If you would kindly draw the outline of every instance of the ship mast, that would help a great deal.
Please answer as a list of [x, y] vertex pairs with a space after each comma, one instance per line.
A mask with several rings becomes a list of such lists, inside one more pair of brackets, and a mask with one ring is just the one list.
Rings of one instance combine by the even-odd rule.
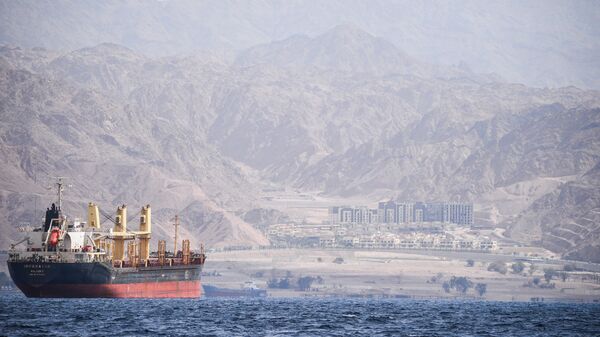
[[62, 208], [62, 193], [64, 190], [63, 178], [62, 177], [58, 177], [58, 180], [56, 184], [57, 186], [58, 205], [58, 210], [61, 210]]
[[175, 226], [174, 245], [174, 254], [177, 255], [177, 249], [178, 235], [179, 219], [178, 215], [175, 215], [174, 220], [175, 221], [173, 225]]

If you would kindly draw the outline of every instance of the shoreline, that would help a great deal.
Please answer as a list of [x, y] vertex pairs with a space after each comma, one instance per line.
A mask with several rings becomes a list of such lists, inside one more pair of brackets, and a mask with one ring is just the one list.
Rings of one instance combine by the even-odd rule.
[[[520, 261], [522, 257], [492, 254], [466, 254], [442, 251], [434, 252], [374, 250], [320, 249], [263, 249], [259, 250], [216, 252], [209, 254], [202, 283], [238, 290], [243, 282], [253, 280], [259, 288], [267, 289], [269, 297], [323, 297], [457, 299], [530, 302], [535, 301], [588, 302], [600, 301], [600, 280], [588, 278], [598, 273], [591, 272], [565, 272], [565, 280], [559, 279], [565, 264], [572, 261], [557, 260], [528, 262]], [[294, 287], [300, 277], [322, 278], [322, 283], [312, 282], [309, 292], [292, 289], [274, 289], [267, 284], [273, 280], [289, 279], [290, 287]], [[453, 289], [446, 291], [443, 287], [445, 282], [450, 282], [454, 278], [464, 277], [470, 284], [465, 292]], [[504, 274], [488, 270], [491, 264], [502, 260], [508, 270]], [[511, 272], [511, 265], [520, 262], [524, 265], [524, 270], [519, 273]], [[545, 269], [552, 269], [558, 273], [548, 281], [544, 280]], [[485, 291], [480, 297], [475, 291], [475, 286], [479, 283], [485, 284]], [[467, 260], [473, 260], [473, 266], [467, 266]], [[531, 283], [538, 279], [538, 284]]]

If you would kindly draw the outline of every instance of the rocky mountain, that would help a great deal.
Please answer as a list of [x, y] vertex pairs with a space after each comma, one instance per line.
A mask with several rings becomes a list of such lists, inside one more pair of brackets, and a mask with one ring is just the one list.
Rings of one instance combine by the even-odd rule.
[[[328, 184], [328, 175], [317, 168], [328, 161], [340, 164], [330, 168], [336, 176], [347, 170], [341, 166], [340, 157], [346, 153], [362, 161], [348, 166], [353, 171], [363, 165], [381, 168], [388, 163], [375, 163], [370, 157], [370, 143], [375, 151], [390, 151], [389, 142], [412, 148], [423, 145], [423, 150], [414, 154], [425, 159], [430, 148], [438, 144], [446, 144], [454, 138], [461, 136], [478, 122], [492, 118], [499, 114], [519, 113], [546, 104], [559, 103], [572, 108], [584, 102], [597, 101], [597, 93], [575, 89], [543, 90], [533, 89], [518, 85], [477, 83], [469, 79], [445, 80], [420, 78], [401, 75], [371, 78], [335, 72], [286, 70], [282, 73], [260, 68], [245, 70], [249, 75], [247, 81], [242, 75], [238, 80], [244, 89], [230, 93], [227, 109], [221, 112], [209, 131], [209, 139], [226, 155], [262, 171], [270, 179], [292, 183], [306, 188], [337, 193], [350, 187], [343, 182], [361, 183], [352, 175], [340, 181], [333, 180]], [[419, 163], [414, 162], [415, 167], [420, 167]], [[327, 189], [323, 184], [332, 186]]]
[[[595, 231], [594, 220], [583, 221], [584, 225], [577, 225], [577, 237], [563, 228], [580, 218], [595, 219], [595, 210], [600, 206], [595, 195], [594, 173], [600, 160], [600, 134], [599, 126], [600, 108], [578, 107], [566, 108], [559, 104], [551, 104], [516, 114], [502, 115], [473, 123], [471, 128], [446, 139], [415, 139], [416, 131], [408, 136], [399, 135], [384, 141], [372, 141], [350, 149], [343, 153], [331, 155], [305, 170], [296, 182], [301, 187], [313, 190], [325, 190], [338, 195], [373, 195], [373, 199], [380, 197], [392, 197], [401, 200], [447, 200], [475, 202], [479, 207], [479, 223], [490, 220], [497, 225], [508, 227], [511, 236], [520, 241], [542, 245], [552, 250], [573, 252], [574, 257], [581, 250], [588, 250], [597, 245], [597, 237], [587, 233]], [[587, 259], [594, 254], [586, 253]]]
[[366, 74], [378, 76], [384, 74], [395, 73], [428, 76], [426, 67], [399, 50], [392, 44], [385, 40], [374, 36], [351, 25], [340, 25], [325, 33], [314, 38], [310, 38], [306, 36], [294, 36], [284, 40], [249, 48], [238, 55], [235, 63], [240, 66], [248, 66], [264, 64], [280, 67], [289, 67], [298, 68], [314, 66], [323, 69]]
[[[360, 196], [374, 200], [381, 198], [475, 201], [480, 221], [505, 227], [514, 240], [539, 243], [558, 252], [582, 259], [599, 259], [594, 221], [588, 221], [599, 205], [595, 197], [596, 173], [600, 157], [600, 92], [572, 87], [544, 89], [499, 81], [494, 77], [444, 66], [434, 67], [415, 61], [390, 43], [351, 26], [342, 26], [315, 37], [297, 36], [247, 49], [236, 56], [234, 62], [207, 53], [154, 57], [111, 43], [64, 52], [4, 46], [0, 51], [0, 148], [3, 160], [0, 186], [3, 223], [14, 223], [35, 217], [33, 204], [52, 199], [37, 177], [63, 175], [75, 178], [68, 206], [83, 207], [91, 197], [105, 209], [120, 203], [156, 205], [156, 219], [166, 224], [177, 212], [190, 225], [183, 230], [212, 246], [266, 244], [266, 239], [253, 227], [287, 218], [283, 213], [260, 209], [259, 192], [264, 183], [338, 196]], [[157, 237], [170, 236], [170, 226], [163, 226]]]
[[[68, 204], [75, 215], [85, 214], [85, 205], [92, 199], [104, 208], [104, 212], [113, 213], [115, 205], [123, 203], [135, 208], [147, 203], [155, 206], [156, 220], [167, 224], [176, 212], [181, 212], [196, 236], [195, 245], [202, 241], [211, 246], [238, 244], [267, 244], [266, 239], [255, 229], [229, 212], [232, 207], [251, 207], [256, 188], [235, 163], [223, 157], [196, 132], [193, 123], [189, 124], [170, 110], [146, 110], [144, 105], [153, 103], [141, 100], [140, 82], [131, 83], [143, 70], [132, 65], [144, 63], [142, 58], [117, 46], [102, 46], [93, 50], [84, 50], [57, 57], [37, 74], [21, 68], [19, 62], [11, 62], [13, 52], [2, 55], [0, 109], [3, 123], [0, 132], [3, 162], [2, 173], [2, 223], [13, 224], [17, 221], [35, 221], [32, 213], [35, 205], [42, 207], [53, 199], [51, 192], [44, 191], [42, 187], [48, 181], [37, 181], [37, 177], [67, 176], [74, 187], [67, 195]], [[203, 217], [194, 216], [189, 207], [199, 208]], [[5, 247], [11, 236], [3, 236], [1, 244]], [[133, 88], [139, 89], [127, 95], [122, 93]], [[164, 238], [170, 231], [158, 234], [157, 238]], [[159, 85], [155, 78], [154, 86]]]
[[240, 52], [236, 58], [235, 65], [241, 67], [258, 66], [265, 65], [291, 69], [307, 71], [306, 68], [317, 68], [321, 70], [351, 73], [355, 76], [377, 77], [395, 75], [405, 75], [429, 78], [441, 78], [448, 79], [467, 78], [479, 82], [497, 82], [501, 81], [499, 76], [492, 74], [483, 75], [474, 73], [467, 67], [432, 65], [412, 58], [384, 39], [372, 35], [352, 25], [344, 24], [335, 27], [313, 38], [301, 35], [296, 35], [284, 40], [259, 45]]
[[571, 259], [598, 262], [600, 254], [600, 228], [598, 224], [600, 220], [600, 166], [596, 165], [592, 169], [570, 181], [562, 183], [555, 189], [539, 198], [533, 203], [515, 219], [510, 222], [510, 235], [515, 238], [531, 237], [535, 243], [540, 244], [554, 251], [563, 252], [565, 256]]

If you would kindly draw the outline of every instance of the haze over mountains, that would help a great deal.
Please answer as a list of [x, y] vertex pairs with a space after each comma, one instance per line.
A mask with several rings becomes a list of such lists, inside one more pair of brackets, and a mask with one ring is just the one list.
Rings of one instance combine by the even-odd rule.
[[[588, 19], [595, 16], [593, 3], [576, 2], [572, 11], [592, 10], [579, 18], [589, 24], [572, 24], [563, 17], [543, 33], [511, 34], [523, 44], [490, 55], [489, 44], [506, 46], [507, 22], [519, 23], [526, 14], [509, 11], [511, 5], [470, 3], [461, 10], [467, 20], [461, 30], [436, 31], [445, 12], [433, 11], [423, 23], [402, 13], [407, 22], [391, 24], [401, 6], [349, 2], [347, 7], [364, 10], [364, 18], [315, 32], [318, 27], [340, 19], [326, 13], [307, 21], [301, 21], [323, 6], [339, 10], [340, 2], [309, 3], [302, 12], [295, 4], [279, 8], [276, 2], [254, 3], [164, 2], [150, 3], [2, 3], [0, 33], [0, 93], [2, 172], [0, 179], [2, 229], [13, 233], [12, 224], [32, 220], [34, 203], [48, 199], [41, 176], [63, 175], [74, 178], [69, 207], [78, 208], [93, 199], [108, 213], [117, 204], [128, 203], [132, 216], [143, 203], [153, 204], [157, 221], [165, 222], [178, 212], [189, 225], [186, 229], [212, 246], [268, 244], [266, 238], [246, 221], [264, 221], [262, 207], [258, 197], [263, 186], [279, 186], [343, 197], [361, 196], [376, 201], [380, 199], [473, 201], [478, 207], [479, 221], [505, 227], [514, 240], [541, 245], [572, 258], [600, 261], [600, 179], [600, 92], [569, 85], [598, 88], [598, 52], [597, 27]], [[493, 31], [490, 44], [480, 42], [481, 36], [468, 29], [471, 20], [505, 28]], [[531, 25], [538, 27], [564, 5], [550, 1]], [[33, 13], [45, 12], [72, 19], [69, 28], [53, 16], [32, 23]], [[456, 42], [461, 37], [483, 48], [473, 64], [471, 50]], [[543, 48], [550, 38], [572, 43], [559, 50]], [[522, 57], [534, 36], [540, 40], [539, 48]], [[214, 20], [213, 13], [232, 13], [232, 6], [242, 14]], [[434, 54], [445, 49], [452, 61], [438, 62]], [[521, 75], [526, 83], [556, 87], [540, 88], [514, 83]], [[124, 20], [131, 9], [143, 9], [134, 20]], [[0, 237], [0, 248], [6, 248], [13, 235]], [[454, 49], [464, 51], [465, 63], [460, 65]], [[407, 9], [407, 13], [424, 13], [429, 7]], [[423, 52], [427, 43], [437, 46], [437, 51]], [[438, 43], [439, 38], [454, 36], [445, 43]], [[18, 11], [21, 21], [10, 20]], [[267, 7], [278, 15], [265, 15]], [[156, 237], [169, 235], [167, 228]], [[382, 34], [373, 35], [360, 26]], [[389, 17], [380, 13], [389, 8]]]
[[450, 65], [464, 64], [477, 73], [497, 73], [508, 81], [541, 87], [556, 87], [574, 85], [583, 88], [600, 88], [600, 10], [596, 1], [580, 0], [575, 1], [545, 0], [484, 2], [474, 0], [430, 1], [346, 0], [300, 1], [275, 0], [267, 1], [195, 1], [191, 0], [78, 2], [68, 1], [26, 1], [0, 1], [0, 42], [26, 47], [42, 47], [55, 50], [73, 50], [108, 42], [116, 43], [149, 55], [172, 55], [202, 50], [238, 52], [257, 45], [286, 39], [294, 35], [317, 36], [337, 25], [350, 24], [392, 43], [412, 57], [431, 64]]

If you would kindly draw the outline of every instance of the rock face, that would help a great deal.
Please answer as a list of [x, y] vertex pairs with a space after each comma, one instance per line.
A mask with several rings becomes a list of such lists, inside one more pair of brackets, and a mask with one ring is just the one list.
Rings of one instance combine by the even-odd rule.
[[[162, 84], [158, 77], [144, 78], [145, 66], [151, 67], [146, 59], [120, 46], [104, 45], [67, 54], [54, 59], [34, 74], [12, 60], [12, 52], [4, 54], [0, 74], [2, 124], [0, 131], [2, 158], [2, 223], [13, 224], [18, 220], [34, 222], [34, 204], [41, 208], [53, 199], [51, 192], [45, 192], [41, 186], [51, 181], [36, 181], [53, 176], [66, 176], [74, 188], [66, 193], [67, 204], [75, 217], [84, 215], [86, 202], [94, 200], [106, 213], [113, 213], [117, 204], [129, 204], [131, 212], [147, 203], [155, 206], [156, 220], [166, 228], [164, 234], [158, 229], [156, 238], [164, 238], [171, 233], [170, 217], [181, 211], [184, 220], [195, 221], [182, 225], [189, 226], [195, 246], [202, 242], [212, 247], [235, 244], [268, 244], [267, 240], [256, 230], [226, 210], [236, 207], [249, 208], [254, 202], [255, 188], [234, 162], [223, 157], [205, 139], [195, 126], [202, 121], [193, 116], [194, 103], [174, 109], [154, 105], [162, 97], [153, 95], [162, 87], [168, 87], [178, 98], [186, 95], [167, 79]], [[200, 202], [203, 218], [186, 217], [187, 212]], [[3, 235], [1, 244], [5, 248], [10, 237]]]
[[356, 73], [362, 73], [374, 76], [391, 73], [412, 74], [424, 75], [427, 71], [425, 67], [402, 52], [389, 42], [383, 39], [375, 37], [351, 25], [342, 25], [314, 38], [310, 38], [306, 36], [294, 36], [285, 40], [253, 47], [241, 53], [236, 60], [236, 64], [240, 66], [247, 66], [263, 64], [281, 67], [291, 67], [295, 68], [310, 67]]
[[[134, 208], [150, 202], [155, 207], [156, 219], [165, 224], [156, 238], [171, 236], [170, 219], [177, 213], [190, 225], [182, 230], [210, 246], [266, 244], [266, 239], [252, 226], [285, 219], [285, 215], [262, 210], [258, 197], [262, 183], [280, 185], [338, 196], [361, 196], [375, 200], [382, 198], [471, 201], [478, 206], [479, 221], [506, 227], [514, 240], [537, 243], [572, 257], [597, 260], [599, 256], [595, 213], [600, 205], [596, 195], [600, 157], [600, 92], [572, 87], [541, 89], [499, 81], [494, 77], [446, 66], [433, 66], [417, 62], [386, 41], [350, 26], [341, 26], [314, 38], [298, 36], [241, 51], [231, 63], [225, 58], [203, 54], [154, 58], [110, 42], [69, 52], [34, 50], [6, 46], [0, 49], [0, 149], [3, 159], [0, 180], [2, 226], [37, 218], [31, 211], [52, 199], [39, 177], [59, 175], [73, 178], [68, 205], [80, 210], [92, 198], [105, 210], [123, 202]], [[5, 248], [9, 238], [3, 236], [0, 243]]]
[[267, 227], [272, 224], [285, 223], [291, 220], [289, 217], [280, 211], [273, 209], [269, 209], [257, 208], [249, 211], [244, 214], [243, 219], [247, 222], [257, 227], [265, 230], [269, 228]]
[[534, 238], [544, 246], [554, 251], [563, 252], [567, 257], [572, 259], [596, 262], [600, 262], [600, 247], [599, 242], [600, 236], [598, 224], [600, 220], [600, 166], [596, 165], [583, 175], [572, 181], [561, 184], [558, 188], [536, 200], [527, 210], [523, 212], [511, 223], [510, 231], [511, 237], [520, 238], [527, 235], [535, 225], [539, 224], [541, 228], [536, 228], [536, 234]]

